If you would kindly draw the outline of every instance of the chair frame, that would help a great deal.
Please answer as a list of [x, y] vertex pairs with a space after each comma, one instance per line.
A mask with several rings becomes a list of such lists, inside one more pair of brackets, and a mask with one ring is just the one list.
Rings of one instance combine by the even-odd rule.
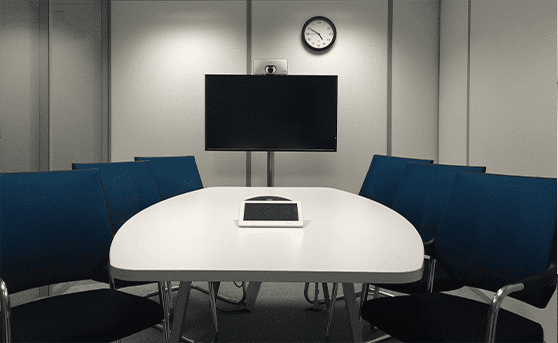
[[488, 321], [486, 334], [485, 341], [489, 343], [493, 343], [495, 340], [496, 327], [498, 315], [499, 310], [503, 301], [507, 295], [516, 292], [520, 291], [524, 289], [524, 285], [522, 283], [513, 284], [507, 285], [499, 289], [494, 296], [490, 305], [488, 316]]
[[[487, 327], [485, 337], [485, 342], [490, 343], [495, 343], [496, 328], [499, 311], [504, 300], [508, 295], [525, 289], [525, 283], [530, 281], [534, 283], [543, 278], [543, 275], [553, 274], [556, 275], [557, 270], [555, 262], [551, 262], [546, 271], [538, 275], [524, 281], [506, 285], [500, 288], [494, 295], [491, 301], [487, 315]], [[430, 280], [433, 280], [434, 276], [434, 268], [431, 268], [429, 274], [429, 286], [432, 286]], [[386, 335], [378, 339], [373, 340], [373, 342], [377, 342], [390, 337], [390, 335]], [[361, 298], [361, 304], [359, 314], [361, 314], [363, 304], [365, 297]], [[435, 260], [431, 258], [431, 262], [431, 266], [435, 266]], [[328, 321], [328, 339], [329, 337], [329, 329], [331, 318]], [[550, 253], [556, 255], [556, 251]], [[431, 288], [428, 293], [432, 293]], [[553, 243], [556, 244], [556, 238]], [[336, 291], [336, 287], [334, 287], [334, 292]]]
[[[533, 286], [537, 288], [544, 288], [553, 289], [552, 293], [556, 292], [556, 287], [558, 282], [557, 251], [557, 233], [555, 225], [554, 235], [552, 241], [549, 260], [547, 268], [543, 272], [501, 287], [496, 291], [490, 302], [487, 314], [487, 323], [485, 335], [485, 342], [490, 343], [494, 343], [496, 336], [496, 329], [499, 311], [503, 302], [508, 295], [522, 291], [529, 286]], [[430, 241], [425, 242], [425, 249], [428, 242], [432, 252], [430, 260], [430, 267], [428, 278], [427, 293], [432, 293], [432, 289], [435, 272], [435, 265], [436, 261], [433, 255], [435, 255], [434, 248], [436, 232]], [[386, 335], [371, 342], [377, 342], [390, 337], [390, 335]], [[364, 299], [361, 299], [361, 312]], [[520, 297], [516, 299], [523, 302]], [[532, 305], [540, 308], [544, 308], [536, 305]]]
[[[2, 318], [1, 329], [2, 327], [2, 335], [0, 342], [11, 343], [13, 342], [12, 334], [11, 319], [12, 318], [11, 313], [10, 294], [4, 280], [0, 276], [0, 310]], [[164, 321], [163, 334], [165, 343], [169, 343], [170, 333], [170, 327], [168, 314], [169, 312], [170, 302], [166, 302], [170, 300], [170, 293], [168, 298], [162, 296], [161, 300], [166, 299], [161, 304], [165, 316]], [[115, 286], [114, 278], [109, 273], [109, 286], [111, 290], [118, 291]], [[21, 173], [7, 173], [10, 174], [30, 174], [36, 172], [23, 172]], [[163, 283], [159, 281], [159, 291], [163, 290]], [[58, 171], [51, 171], [45, 173], [56, 172]], [[103, 197], [105, 197], [104, 193], [104, 188], [103, 191]], [[105, 206], [107, 206], [105, 198]], [[102, 181], [101, 183], [101, 189], [102, 187]], [[120, 340], [116, 341], [120, 343]], [[76, 170], [73, 169], [71, 172]], [[109, 221], [110, 223], [110, 216]]]
[[12, 343], [11, 330], [11, 311], [9, 295], [6, 284], [1, 277], [0, 280], [1, 302], [1, 306], [0, 309], [2, 313], [2, 322], [3, 342], [8, 343]]
[[[12, 343], [11, 322], [11, 310], [9, 294], [7, 287], [5, 283], [1, 277], [0, 281], [1, 301], [0, 308], [2, 315], [2, 342], [7, 343]], [[163, 332], [163, 338], [165, 343], [168, 343], [170, 340], [170, 333], [169, 312], [168, 305], [165, 303], [169, 299], [165, 299], [165, 302], [163, 305], [165, 318], [164, 317]], [[159, 287], [162, 294], [168, 294], [164, 289], [165, 282], [159, 282]], [[114, 279], [111, 275], [110, 280], [110, 289], [115, 291], [119, 291], [114, 288]]]

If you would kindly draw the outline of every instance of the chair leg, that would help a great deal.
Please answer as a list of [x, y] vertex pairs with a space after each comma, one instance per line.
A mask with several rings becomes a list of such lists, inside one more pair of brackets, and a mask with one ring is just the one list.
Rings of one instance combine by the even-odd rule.
[[159, 283], [158, 281], [159, 295], [164, 312], [163, 333], [163, 339], [165, 343], [169, 343], [170, 339], [170, 317], [169, 319], [170, 302], [171, 302], [168, 296], [168, 292], [167, 287], [169, 283], [161, 281]]
[[314, 299], [310, 300], [308, 295], [309, 283], [305, 283], [305, 286], [304, 295], [307, 301], [313, 305], [311, 308], [306, 309], [306, 311], [317, 311], [315, 312], [321, 311], [320, 305], [325, 302], [325, 308], [327, 309], [329, 306], [329, 301], [330, 301], [327, 283], [322, 283], [322, 287], [324, 294], [324, 300], [322, 301], [319, 300], [319, 283], [315, 283], [314, 292]]
[[323, 282], [325, 283], [322, 283], [322, 287], [324, 294], [324, 299], [326, 308], [327, 310], [330, 306], [330, 303], [329, 292], [327, 283]]
[[167, 281], [167, 295], [169, 298], [169, 310], [172, 310], [173, 306], [172, 297], [172, 283], [171, 281]]
[[333, 283], [332, 293], [332, 297], [330, 303], [328, 314], [328, 318], [326, 332], [326, 342], [329, 342], [330, 338], [330, 334], [331, 326], [336, 299], [338, 288], [338, 283]]
[[1, 326], [2, 332], [0, 338], [3, 342], [8, 343], [12, 343], [11, 328], [11, 315], [10, 296], [6, 285], [4, 281], [0, 278], [0, 313], [2, 320]]
[[313, 310], [315, 311], [319, 311], [319, 290], [318, 283], [315, 283], [314, 299], [313, 304]]
[[367, 283], [363, 283], [362, 285], [360, 301], [359, 312], [359, 319], [362, 320], [362, 308], [364, 301], [368, 300], [367, 299], [369, 288], [369, 284]]
[[[159, 302], [162, 306], [165, 306], [165, 302], [164, 301], [163, 296], [160, 291], [158, 292]], [[160, 290], [161, 289], [161, 285], [158, 285], [159, 290]]]
[[215, 330], [216, 333], [213, 342], [217, 342], [219, 333], [218, 330], [217, 314], [216, 305], [216, 294], [218, 290], [218, 282], [210, 282], [208, 283], [209, 289], [209, 295], [212, 313]]
[[427, 286], [426, 293], [432, 293], [433, 289], [433, 285], [434, 281], [435, 273], [436, 260], [432, 257], [430, 257], [429, 262], [429, 273], [427, 281]]

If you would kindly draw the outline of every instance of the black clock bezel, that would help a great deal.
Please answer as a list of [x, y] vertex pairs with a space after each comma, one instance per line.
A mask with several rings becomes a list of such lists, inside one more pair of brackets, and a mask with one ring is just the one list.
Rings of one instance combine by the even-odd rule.
[[[336, 38], [337, 34], [336, 32], [336, 28], [334, 24], [329, 18], [322, 16], [314, 16], [306, 21], [306, 22], [303, 26], [301, 34], [301, 38], [305, 46], [310, 49], [314, 51], [325, 51], [329, 49], [334, 45]], [[316, 20], [323, 20], [325, 21], [332, 27], [333, 31], [333, 38], [331, 42], [328, 46], [321, 48], [317, 48], [312, 46], [306, 41], [304, 32], [305, 34], [306, 27], [312, 22]]]

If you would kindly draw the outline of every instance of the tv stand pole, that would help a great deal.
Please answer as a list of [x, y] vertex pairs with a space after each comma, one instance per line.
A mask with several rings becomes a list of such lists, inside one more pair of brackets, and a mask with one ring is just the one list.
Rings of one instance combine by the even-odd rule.
[[267, 151], [267, 187], [273, 187], [274, 185], [273, 175], [274, 169], [274, 152], [272, 151]]

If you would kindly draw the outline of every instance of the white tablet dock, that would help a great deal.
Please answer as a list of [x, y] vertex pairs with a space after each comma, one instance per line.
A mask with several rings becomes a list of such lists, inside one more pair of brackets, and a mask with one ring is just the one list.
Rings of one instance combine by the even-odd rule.
[[301, 205], [301, 201], [283, 201], [275, 200], [271, 201], [261, 200], [246, 200], [241, 202], [239, 220], [239, 227], [303, 227], [303, 221]]

